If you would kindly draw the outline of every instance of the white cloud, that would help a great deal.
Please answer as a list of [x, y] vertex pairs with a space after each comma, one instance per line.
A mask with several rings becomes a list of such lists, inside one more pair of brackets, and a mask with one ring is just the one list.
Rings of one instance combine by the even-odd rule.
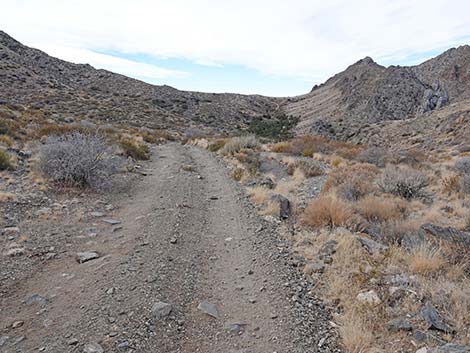
[[188, 73], [180, 71], [166, 69], [153, 65], [134, 61], [113, 56], [95, 52], [87, 49], [48, 45], [41, 45], [41, 49], [45, 51], [50, 55], [75, 63], [88, 63], [96, 68], [105, 69], [132, 77], [142, 79], [151, 80], [169, 78], [169, 77], [180, 78], [189, 77]]
[[[132, 1], [106, 0], [67, 0], [3, 0], [0, 19], [4, 29], [25, 43], [43, 48], [48, 46], [104, 51], [110, 50], [127, 53], [143, 53], [159, 57], [182, 58], [195, 62], [221, 66], [229, 64], [242, 65], [267, 74], [312, 80], [314, 83], [325, 79], [368, 54], [378, 61], [393, 58], [404, 58], [410, 54], [451, 47], [470, 37], [470, 2], [466, 0], [328, 0], [136, 0]], [[129, 73], [139, 69], [142, 74], [162, 70], [124, 64]], [[103, 58], [98, 58], [104, 66], [110, 64]]]

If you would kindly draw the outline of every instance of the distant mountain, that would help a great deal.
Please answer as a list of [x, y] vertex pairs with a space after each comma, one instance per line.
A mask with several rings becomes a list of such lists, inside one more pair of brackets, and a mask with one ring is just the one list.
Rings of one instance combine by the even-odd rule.
[[294, 115], [299, 117], [299, 123], [295, 130], [300, 134], [318, 134], [338, 139], [370, 144], [397, 144], [418, 145], [430, 148], [440, 145], [470, 144], [470, 46], [466, 45], [448, 50], [442, 54], [417, 66], [403, 67], [397, 66], [383, 67], [367, 56], [304, 95], [287, 98], [273, 98], [256, 95], [220, 94], [181, 91], [171, 87], [153, 85], [104, 70], [98, 70], [89, 65], [75, 64], [54, 58], [39, 50], [27, 47], [0, 31], [0, 102], [19, 104], [39, 108], [48, 112], [54, 118], [70, 117], [121, 123], [158, 128], [168, 128], [183, 131], [189, 128], [197, 128], [212, 132], [232, 133], [249, 125], [253, 119], [265, 116]]

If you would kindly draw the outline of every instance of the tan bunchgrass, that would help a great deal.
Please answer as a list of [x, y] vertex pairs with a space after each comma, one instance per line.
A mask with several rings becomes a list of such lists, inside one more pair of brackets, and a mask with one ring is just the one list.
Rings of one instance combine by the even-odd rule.
[[0, 202], [8, 201], [12, 201], [16, 199], [15, 195], [11, 193], [7, 192], [0, 192]]
[[412, 272], [423, 275], [429, 275], [435, 273], [443, 268], [446, 263], [443, 255], [441, 251], [438, 247], [433, 247], [427, 244], [423, 244], [418, 246], [414, 248], [409, 252], [406, 260], [409, 267]]
[[322, 196], [311, 201], [304, 211], [302, 218], [303, 223], [309, 226], [318, 228], [321, 227], [336, 227], [349, 225], [353, 219], [354, 214], [350, 205], [332, 195]]
[[251, 200], [254, 204], [260, 205], [267, 201], [270, 195], [270, 191], [266, 188], [259, 186], [255, 186], [257, 187], [249, 188], [248, 190]]
[[401, 218], [403, 214], [401, 209], [397, 202], [393, 200], [381, 198], [376, 196], [369, 195], [357, 201], [356, 208], [360, 215], [369, 221], [374, 222], [382, 222], [391, 220], [395, 220]]

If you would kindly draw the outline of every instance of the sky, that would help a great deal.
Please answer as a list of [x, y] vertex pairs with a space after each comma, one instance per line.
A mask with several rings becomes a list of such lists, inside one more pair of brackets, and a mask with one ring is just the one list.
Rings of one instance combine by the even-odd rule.
[[61, 59], [77, 63], [85, 63], [155, 84], [167, 84], [179, 89], [212, 92], [231, 92], [277, 96], [290, 96], [307, 93], [314, 84], [319, 84], [365, 56], [369, 56], [382, 65], [413, 65], [437, 55], [449, 48], [470, 43], [470, 1], [466, 0], [320, 0], [93, 0], [0, 0], [0, 29], [26, 45], [35, 47]]

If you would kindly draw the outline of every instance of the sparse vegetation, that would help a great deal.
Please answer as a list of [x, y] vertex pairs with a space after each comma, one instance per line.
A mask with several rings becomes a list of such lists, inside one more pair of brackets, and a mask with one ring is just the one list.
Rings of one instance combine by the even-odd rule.
[[138, 160], [146, 160], [150, 159], [150, 150], [147, 144], [129, 138], [125, 138], [120, 141], [120, 146], [123, 150], [126, 155]]
[[392, 200], [369, 195], [361, 199], [357, 203], [357, 209], [359, 214], [363, 217], [370, 222], [381, 222], [399, 219], [403, 214], [403, 210], [399, 207], [398, 203]]
[[370, 147], [359, 153], [358, 157], [357, 155], [357, 160], [364, 163], [374, 164], [378, 167], [384, 167], [386, 162], [387, 155], [387, 151], [383, 148], [377, 147]]
[[307, 177], [314, 177], [319, 176], [324, 174], [324, 171], [321, 165], [318, 161], [311, 159], [300, 159], [288, 164], [288, 171], [289, 175], [293, 175], [296, 169], [301, 170], [303, 174]]
[[272, 117], [272, 116], [265, 115], [263, 116], [254, 118], [251, 123], [247, 131], [260, 137], [278, 141], [294, 137], [291, 131], [297, 124], [300, 119], [297, 117], [282, 115]]
[[323, 196], [319, 198], [312, 200], [304, 211], [302, 218], [304, 224], [314, 227], [337, 227], [350, 225], [353, 218], [353, 212], [349, 205], [342, 201], [332, 196]]
[[10, 170], [14, 169], [14, 166], [11, 159], [10, 155], [6, 152], [2, 150], [0, 150], [0, 170]]
[[7, 135], [0, 135], [0, 144], [1, 144], [7, 147], [11, 147], [13, 144], [13, 142], [11, 138]]
[[220, 150], [221, 154], [226, 155], [233, 154], [241, 151], [244, 149], [251, 149], [259, 147], [260, 143], [254, 135], [243, 135], [245, 136], [234, 137], [228, 140]]
[[75, 133], [67, 134], [60, 136], [52, 136], [48, 138], [41, 151], [40, 168], [50, 181], [65, 186], [102, 188], [109, 185], [110, 176], [117, 172], [118, 165], [118, 161], [102, 136], [96, 135], [88, 135], [76, 132]]
[[408, 167], [393, 167], [389, 166], [384, 171], [379, 183], [380, 188], [385, 192], [400, 196], [406, 199], [410, 199], [423, 197], [427, 196], [424, 189], [428, 186], [428, 178], [421, 172]]

